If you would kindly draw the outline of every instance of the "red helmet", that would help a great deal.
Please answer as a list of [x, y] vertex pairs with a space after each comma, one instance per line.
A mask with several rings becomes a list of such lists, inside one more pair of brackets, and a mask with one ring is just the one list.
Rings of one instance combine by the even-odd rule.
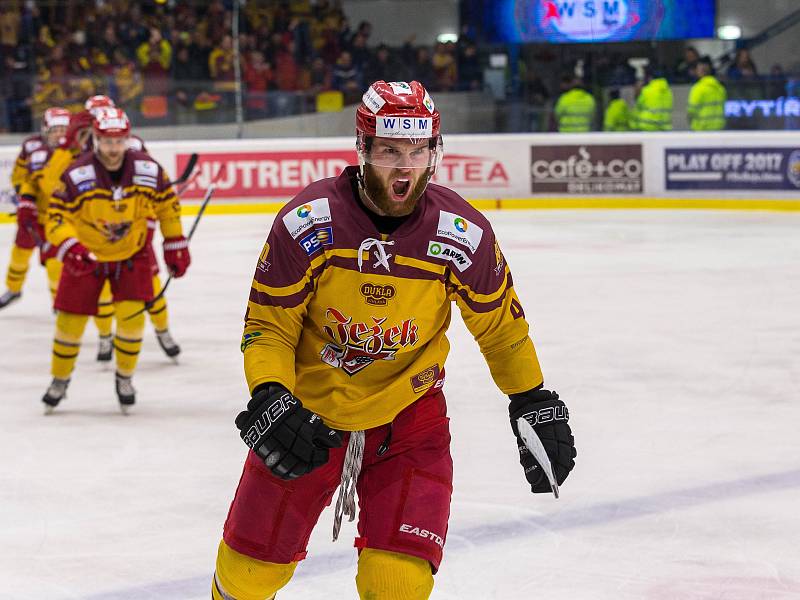
[[356, 132], [365, 136], [404, 138], [438, 138], [440, 126], [440, 115], [433, 102], [422, 84], [416, 81], [406, 82], [387, 82], [380, 80], [371, 85], [364, 95], [356, 113]]
[[114, 101], [109, 97], [105, 95], [96, 95], [87, 99], [84, 106], [85, 109], [94, 115], [97, 109], [106, 108], [111, 108], [115, 107]]
[[124, 137], [129, 135], [131, 127], [130, 122], [125, 112], [119, 108], [104, 108], [97, 110], [97, 114], [94, 115], [93, 126], [93, 131], [95, 136], [110, 137]]
[[61, 107], [53, 107], [46, 110], [43, 116], [42, 125], [42, 129], [45, 133], [51, 128], [60, 126], [67, 127], [70, 121], [70, 111]]

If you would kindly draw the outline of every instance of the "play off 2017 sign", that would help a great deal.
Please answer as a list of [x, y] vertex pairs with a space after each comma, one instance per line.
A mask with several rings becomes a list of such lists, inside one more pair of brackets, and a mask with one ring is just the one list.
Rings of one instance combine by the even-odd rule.
[[[277, 198], [286, 199], [292, 197], [313, 182], [325, 178], [338, 176], [346, 166], [357, 163], [356, 150], [322, 150], [318, 151], [266, 151], [201, 153], [196, 168], [200, 173], [183, 194], [182, 198], [201, 199], [211, 182], [222, 168], [221, 175], [217, 181], [215, 198]], [[190, 154], [177, 154], [175, 172], [182, 172], [189, 159]]]

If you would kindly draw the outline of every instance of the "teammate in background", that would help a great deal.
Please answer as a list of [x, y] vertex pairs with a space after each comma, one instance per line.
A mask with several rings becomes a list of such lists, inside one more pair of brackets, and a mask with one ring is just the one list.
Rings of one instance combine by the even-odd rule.
[[630, 113], [628, 105], [626, 101], [620, 97], [620, 90], [614, 89], [609, 92], [609, 103], [606, 108], [604, 116], [604, 131], [612, 132], [627, 131], [630, 129]]
[[672, 131], [673, 94], [668, 82], [660, 68], [649, 65], [645, 69], [643, 84], [644, 84], [637, 97], [636, 104], [633, 115], [632, 129], [640, 131]]
[[442, 555], [447, 531], [452, 481], [449, 426], [442, 387], [449, 344], [445, 336], [454, 300], [485, 357], [496, 385], [510, 397], [509, 413], [521, 463], [533, 492], [550, 492], [549, 483], [518, 435], [517, 418], [528, 417], [543, 441], [559, 482], [563, 482], [574, 465], [575, 450], [566, 408], [556, 393], [543, 389], [543, 377], [511, 275], [488, 220], [452, 190], [429, 182], [443, 156], [438, 112], [421, 83], [377, 81], [365, 93], [356, 114], [358, 167], [347, 167], [340, 176], [312, 183], [279, 212], [259, 257], [251, 287], [241, 348], [251, 399], [235, 421], [243, 440], [250, 448], [219, 546], [212, 595], [216, 600], [270, 598], [290, 580], [320, 514], [339, 486], [333, 537], [337, 537], [343, 514], [355, 517], [355, 490], [359, 497], [357, 589], [361, 599], [412, 600], [428, 598]]
[[[175, 358], [180, 354], [181, 348], [174, 340], [169, 331], [169, 322], [166, 296], [161, 296], [153, 305], [148, 307], [148, 313], [152, 322], [159, 345], [168, 357]], [[115, 108], [115, 103], [110, 97], [103, 95], [96, 95], [89, 98], [85, 103], [85, 110], [97, 117], [104, 109]], [[111, 361], [113, 349], [111, 342], [110, 327], [108, 336], [100, 335], [98, 357], [98, 361]], [[110, 289], [107, 284], [101, 295], [99, 314], [110, 314], [109, 318], [113, 317], [113, 305], [110, 301]], [[155, 253], [151, 251], [153, 280], [153, 288], [156, 295], [162, 288], [162, 283], [159, 276], [159, 268]], [[138, 136], [131, 134], [128, 139], [128, 145], [129, 149], [147, 153], [144, 141]], [[151, 220], [147, 223], [153, 231], [157, 226], [155, 220]], [[148, 243], [152, 243], [152, 235], [148, 239]]]
[[17, 220], [17, 231], [10, 258], [6, 279], [7, 290], [0, 297], [0, 310], [20, 297], [34, 248], [39, 246], [41, 262], [45, 263], [47, 257], [42, 253], [47, 251], [42, 247], [45, 238], [43, 225], [47, 214], [46, 203], [43, 207], [31, 189], [30, 179], [41, 177], [42, 170], [53, 150], [58, 146], [60, 138], [65, 135], [70, 116], [66, 109], [55, 107], [45, 110], [40, 135], [32, 136], [26, 139], [16, 160], [12, 174], [12, 184], [18, 197]]
[[713, 74], [713, 67], [709, 57], [703, 56], [697, 64], [696, 71], [699, 80], [690, 88], [688, 103], [688, 118], [691, 129], [695, 131], [708, 131], [723, 130], [725, 126], [725, 103], [727, 99], [727, 93], [725, 88]]
[[157, 218], [164, 238], [164, 261], [175, 277], [182, 277], [190, 263], [188, 244], [182, 233], [179, 201], [161, 166], [147, 154], [127, 149], [130, 121], [121, 109], [108, 109], [93, 120], [93, 139], [94, 151], [83, 155], [66, 169], [51, 200], [47, 226], [48, 240], [58, 248], [58, 255], [64, 265], [55, 302], [58, 311], [53, 349], [52, 368], [53, 379], [43, 398], [48, 413], [64, 398], [88, 316], [96, 313], [100, 292], [105, 282], [110, 281], [114, 305], [118, 320], [114, 343], [116, 354], [116, 392], [123, 412], [135, 402], [135, 391], [131, 382], [141, 346], [144, 323], [144, 314], [125, 319], [143, 308], [144, 303], [153, 297], [148, 218]]
[[594, 97], [582, 87], [582, 82], [577, 77], [568, 74], [562, 77], [561, 84], [562, 93], [555, 105], [554, 112], [557, 122], [558, 131], [564, 133], [588, 132], [593, 130], [595, 115], [597, 109]]

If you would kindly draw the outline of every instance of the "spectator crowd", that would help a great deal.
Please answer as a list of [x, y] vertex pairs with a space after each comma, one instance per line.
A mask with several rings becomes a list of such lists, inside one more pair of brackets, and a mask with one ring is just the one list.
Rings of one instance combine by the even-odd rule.
[[[233, 31], [233, 0], [152, 0], [138, 3], [125, 0], [93, 0], [25, 1], [3, 0], [0, 4], [0, 52], [2, 56], [0, 131], [29, 131], [37, 126], [45, 109], [55, 105], [77, 110], [86, 97], [100, 93], [114, 97], [137, 124], [164, 124], [231, 121], [235, 107], [236, 71]], [[337, 0], [277, 0], [269, 2], [248, 2], [242, 6], [238, 25], [239, 65], [246, 119], [314, 111], [319, 94], [333, 91], [340, 104], [358, 101], [365, 86], [376, 79], [397, 80], [417, 79], [433, 92], [480, 88], [481, 72], [475, 45], [464, 38], [457, 43], [437, 43], [433, 48], [415, 45], [413, 36], [401, 48], [370, 44], [372, 25], [364, 21], [353, 29]]]

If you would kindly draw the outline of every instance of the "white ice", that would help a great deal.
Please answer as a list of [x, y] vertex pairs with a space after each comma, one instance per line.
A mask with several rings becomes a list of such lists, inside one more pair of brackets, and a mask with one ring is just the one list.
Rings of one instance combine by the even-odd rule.
[[[569, 406], [578, 448], [577, 467], [561, 489], [561, 499], [529, 493], [517, 460], [503, 396], [494, 386], [474, 342], [458, 318], [454, 319], [446, 388], [452, 421], [455, 488], [445, 559], [436, 580], [433, 599], [800, 599], [800, 311], [800, 214], [600, 211], [596, 212], [489, 212], [515, 276], [549, 387], [556, 388]], [[232, 420], [247, 400], [239, 349], [241, 325], [250, 278], [272, 216], [207, 216], [192, 243], [193, 264], [186, 278], [174, 282], [168, 294], [173, 335], [184, 349], [178, 366], [169, 363], [155, 343], [150, 325], [136, 378], [139, 401], [132, 416], [119, 415], [113, 389], [113, 373], [94, 362], [96, 332], [90, 323], [68, 397], [52, 416], [43, 417], [40, 399], [48, 384], [53, 317], [49, 309], [43, 270], [33, 266], [22, 300], [0, 314], [0, 598], [115, 600], [155, 598], [207, 599], [216, 548], [245, 453]], [[294, 580], [279, 594], [279, 599], [355, 598], [354, 524], [346, 523], [339, 543], [330, 543], [331, 510], [324, 513]], [[14, 228], [0, 225], [0, 268], [4, 272]]]

